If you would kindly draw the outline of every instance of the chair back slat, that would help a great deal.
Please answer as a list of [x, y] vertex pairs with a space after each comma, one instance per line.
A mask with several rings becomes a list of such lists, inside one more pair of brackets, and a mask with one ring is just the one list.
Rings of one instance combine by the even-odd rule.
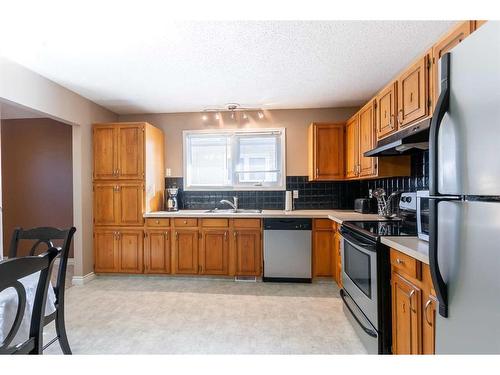
[[[51, 270], [55, 259], [59, 255], [59, 250], [51, 247], [48, 251], [40, 256], [34, 256], [10, 259], [0, 262], [0, 292], [10, 288], [14, 288], [17, 294], [18, 300], [18, 306], [13, 324], [4, 340], [0, 344], [0, 354], [23, 354], [27, 353], [38, 354], [42, 353], [42, 338], [45, 307]], [[26, 291], [19, 279], [40, 271], [31, 318], [29, 338], [24, 342], [15, 346], [10, 345], [18, 331], [25, 314], [26, 306]]]

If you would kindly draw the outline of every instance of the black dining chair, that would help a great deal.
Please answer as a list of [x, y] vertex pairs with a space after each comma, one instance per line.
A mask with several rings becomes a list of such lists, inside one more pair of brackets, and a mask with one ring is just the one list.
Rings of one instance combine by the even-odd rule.
[[[18, 298], [17, 310], [13, 324], [8, 333], [0, 344], [0, 354], [43, 354], [43, 333], [45, 309], [51, 271], [55, 259], [61, 251], [51, 246], [48, 251], [40, 256], [33, 256], [10, 259], [0, 262], [0, 293], [6, 289], [12, 288], [16, 291]], [[26, 290], [19, 279], [40, 271], [40, 274], [34, 300], [30, 326], [29, 335], [25, 342], [11, 344], [18, 332], [25, 314], [26, 306]]]
[[[9, 258], [16, 258], [20, 247], [21, 241], [31, 241], [30, 246], [29, 255], [32, 256], [40, 252], [44, 244], [47, 248], [56, 247], [60, 250], [58, 271], [56, 284], [53, 287], [56, 298], [55, 308], [55, 312], [45, 317], [43, 323], [44, 326], [55, 320], [56, 337], [47, 343], [42, 349], [45, 349], [56, 341], [59, 341], [60, 346], [64, 354], [72, 354], [66, 333], [64, 313], [64, 304], [65, 286], [68, 258], [72, 239], [76, 230], [75, 226], [65, 230], [49, 227], [37, 227], [39, 228], [28, 229], [16, 228], [13, 232], [9, 249]], [[53, 244], [58, 241], [63, 243], [58, 247]]]

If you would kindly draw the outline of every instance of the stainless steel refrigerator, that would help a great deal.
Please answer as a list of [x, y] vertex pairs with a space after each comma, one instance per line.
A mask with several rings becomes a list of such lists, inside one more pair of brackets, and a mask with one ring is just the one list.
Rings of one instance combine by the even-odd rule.
[[436, 354], [500, 354], [500, 22], [490, 21], [471, 35], [440, 60], [440, 93], [431, 125], [429, 145], [430, 152], [429, 175], [429, 253], [431, 273], [438, 300], [438, 313], [436, 317]]

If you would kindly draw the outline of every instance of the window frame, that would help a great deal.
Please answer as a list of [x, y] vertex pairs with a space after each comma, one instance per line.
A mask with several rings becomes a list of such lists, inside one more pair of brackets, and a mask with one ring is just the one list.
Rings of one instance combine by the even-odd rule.
[[[184, 191], [210, 191], [214, 190], [219, 191], [286, 191], [286, 128], [254, 128], [252, 129], [218, 129], [196, 130], [185, 130], [182, 132], [183, 140], [183, 187]], [[281, 160], [278, 161], [281, 173], [278, 180], [278, 184], [274, 185], [263, 185], [259, 186], [255, 185], [235, 184], [235, 174], [237, 151], [236, 143], [233, 138], [238, 134], [248, 135], [257, 134], [275, 133], [279, 131], [279, 148], [280, 152], [278, 156]], [[204, 135], [202, 134], [211, 135], [227, 135], [232, 137], [230, 144], [230, 161], [228, 165], [228, 171], [231, 181], [231, 185], [219, 186], [212, 186], [208, 185], [200, 186], [188, 186], [188, 177], [187, 173], [188, 165], [188, 149], [187, 145], [189, 136], [194, 135]]]

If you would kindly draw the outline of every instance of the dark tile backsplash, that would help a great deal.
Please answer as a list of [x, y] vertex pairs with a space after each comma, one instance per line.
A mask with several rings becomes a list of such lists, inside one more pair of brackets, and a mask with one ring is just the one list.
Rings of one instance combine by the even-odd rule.
[[[299, 198], [295, 200], [295, 209], [352, 209], [355, 198], [367, 196], [368, 190], [380, 187], [384, 188], [388, 194], [396, 190], [412, 191], [428, 189], [428, 162], [429, 156], [427, 151], [412, 154], [411, 176], [359, 181], [321, 182], [309, 182], [307, 176], [287, 176], [286, 180], [287, 190], [299, 190]], [[166, 187], [175, 186], [179, 187], [179, 208], [184, 209], [195, 209], [230, 208], [219, 203], [223, 199], [231, 199], [236, 195], [239, 199], [239, 207], [249, 209], [284, 209], [285, 191], [183, 191], [183, 177], [167, 177], [166, 182]]]

